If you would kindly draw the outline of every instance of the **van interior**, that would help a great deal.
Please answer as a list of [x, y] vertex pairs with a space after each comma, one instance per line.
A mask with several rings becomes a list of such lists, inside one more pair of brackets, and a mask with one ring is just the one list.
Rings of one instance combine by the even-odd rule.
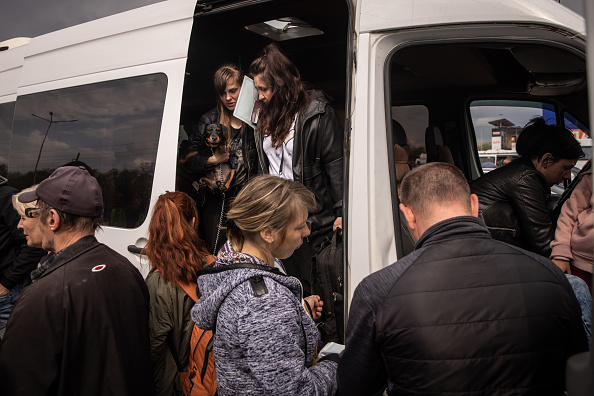
[[[313, 0], [295, 1], [280, 0], [259, 2], [246, 6], [245, 2], [211, 1], [198, 1], [189, 48], [181, 116], [182, 124], [197, 122], [202, 114], [215, 107], [216, 101], [212, 77], [219, 67], [227, 63], [236, 64], [247, 74], [251, 62], [259, 56], [262, 49], [274, 40], [300, 70], [302, 80], [312, 88], [323, 90], [334, 99], [333, 106], [339, 111], [344, 110], [347, 97], [347, 48], [349, 12], [347, 0], [317, 1]], [[343, 118], [344, 111], [338, 115]]]
[[[389, 163], [395, 163], [396, 172], [391, 176], [393, 202], [394, 224], [400, 224], [397, 241], [399, 258], [411, 252], [414, 245], [399, 213], [397, 187], [408, 169], [401, 170], [403, 160], [408, 160], [408, 168], [435, 161], [450, 162], [462, 170], [470, 183], [484, 173], [479, 156], [480, 150], [490, 150], [497, 143], [502, 152], [515, 152], [515, 141], [523, 126], [534, 116], [542, 116], [550, 123], [562, 124], [572, 130], [585, 148], [590, 150], [586, 65], [585, 55], [547, 42], [496, 42], [492, 40], [476, 39], [464, 43], [450, 42], [410, 45], [392, 54], [389, 82], [393, 124], [401, 132], [388, 134], [389, 147], [402, 141], [398, 134], [406, 133], [408, 158], [397, 158], [398, 151], [388, 149]], [[563, 186], [554, 185], [551, 190], [551, 208], [563, 191]], [[500, 136], [508, 134], [507, 146]], [[501, 161], [495, 166], [502, 166], [505, 162]]]

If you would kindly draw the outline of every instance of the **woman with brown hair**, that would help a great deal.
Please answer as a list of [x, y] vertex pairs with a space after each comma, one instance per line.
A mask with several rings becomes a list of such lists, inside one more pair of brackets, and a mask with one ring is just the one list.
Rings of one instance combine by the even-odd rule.
[[[200, 231], [206, 243], [209, 252], [215, 254], [226, 240], [225, 235], [220, 226], [225, 224], [225, 218], [224, 214], [228, 209], [229, 202], [238, 192], [241, 187], [257, 172], [257, 153], [255, 145], [253, 129], [233, 115], [237, 102], [243, 81], [244, 75], [236, 65], [223, 65], [215, 73], [213, 79], [217, 100], [217, 106], [201, 116], [196, 129], [186, 142], [182, 144], [180, 156], [183, 160], [182, 169], [193, 180], [198, 180], [210, 171], [227, 163], [235, 172], [228, 191], [217, 190], [213, 191], [203, 188], [198, 191], [195, 197], [198, 204], [201, 217]], [[228, 131], [228, 140], [225, 145], [226, 151], [213, 151], [209, 157], [196, 154], [196, 148], [202, 143], [196, 140], [201, 138], [198, 130], [209, 124], [220, 124], [226, 127]]]
[[[151, 269], [146, 281], [150, 296], [150, 311], [149, 320], [151, 343], [151, 355], [157, 395], [182, 395], [182, 388], [189, 388], [188, 383], [190, 374], [187, 370], [190, 352], [190, 342], [194, 328], [194, 324], [190, 317], [190, 310], [198, 298], [196, 294], [196, 271], [214, 260], [206, 251], [205, 243], [198, 237], [198, 214], [193, 200], [187, 195], [181, 192], [166, 192], [157, 199], [149, 227], [149, 240], [143, 252], [149, 259]], [[214, 394], [216, 388], [213, 359], [211, 354], [211, 360], [208, 365], [208, 374], [207, 381], [202, 381], [204, 387], [202, 395]], [[211, 334], [205, 334], [205, 338], [211, 338]]]
[[263, 51], [260, 57], [253, 61], [250, 67], [250, 74], [259, 93], [257, 127], [255, 137], [260, 167], [263, 172], [301, 183], [307, 187], [315, 194], [316, 206], [309, 214], [307, 223], [311, 231], [310, 237], [292, 257], [283, 261], [289, 274], [299, 277], [307, 294], [311, 293], [311, 259], [319, 250], [324, 238], [332, 233], [333, 229], [342, 228], [343, 162], [343, 129], [328, 98], [322, 91], [306, 91], [297, 67], [280, 50], [275, 44], [269, 44]]

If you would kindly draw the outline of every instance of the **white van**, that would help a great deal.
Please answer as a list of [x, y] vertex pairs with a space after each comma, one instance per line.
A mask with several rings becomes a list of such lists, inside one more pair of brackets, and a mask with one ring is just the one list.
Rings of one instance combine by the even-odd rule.
[[181, 130], [215, 105], [211, 77], [218, 66], [229, 62], [238, 64], [245, 70], [266, 44], [275, 39], [302, 72], [303, 79], [331, 96], [345, 127], [345, 194], [347, 297], [366, 275], [390, 264], [410, 251], [410, 244], [400, 227], [390, 120], [398, 120], [405, 130], [411, 151], [409, 164], [421, 158], [436, 162], [443, 153], [472, 180], [482, 175], [477, 145], [493, 116], [521, 126], [521, 118], [547, 111], [562, 126], [571, 118], [588, 127], [585, 19], [550, 0], [502, 0], [489, 2], [468, 0], [250, 0], [169, 0], [33, 38], [22, 45], [0, 51], [0, 172], [18, 189], [37, 183], [65, 163], [83, 163], [90, 167], [104, 189], [105, 224], [98, 238], [130, 259], [144, 271], [137, 248], [145, 245], [151, 208], [159, 194], [176, 188], [176, 160]]

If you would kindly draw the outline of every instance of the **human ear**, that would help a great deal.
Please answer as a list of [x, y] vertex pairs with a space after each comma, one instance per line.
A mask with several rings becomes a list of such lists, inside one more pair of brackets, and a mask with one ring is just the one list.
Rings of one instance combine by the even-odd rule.
[[479, 203], [478, 196], [475, 194], [471, 194], [470, 196], [471, 208], [471, 212], [472, 216], [477, 217], [478, 217], [479, 211]]
[[541, 163], [544, 169], [551, 165], [556, 161], [552, 154], [550, 153], [545, 153], [541, 159]]
[[52, 231], [53, 231], [57, 230], [61, 223], [61, 220], [59, 215], [55, 209], [50, 209], [48, 216], [46, 220], [46, 223]]
[[416, 217], [413, 211], [409, 208], [403, 204], [400, 204], [399, 206], [406, 219], [410, 231], [417, 229], [417, 222]]
[[262, 230], [261, 229], [260, 234], [261, 238], [267, 243], [270, 244], [274, 243], [274, 238], [275, 232], [270, 228], [266, 228]]

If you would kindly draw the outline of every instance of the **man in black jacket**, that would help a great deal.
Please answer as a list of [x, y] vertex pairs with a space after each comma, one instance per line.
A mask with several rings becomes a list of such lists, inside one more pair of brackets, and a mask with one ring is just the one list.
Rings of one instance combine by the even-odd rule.
[[339, 395], [381, 394], [387, 388], [387, 394], [410, 395], [454, 394], [459, 395], [563, 395], [565, 363], [569, 356], [588, 348], [579, 305], [564, 274], [548, 259], [492, 239], [483, 222], [478, 219], [478, 199], [470, 190], [463, 174], [456, 167], [443, 163], [432, 163], [408, 172], [401, 185], [401, 208], [416, 244], [414, 252], [364, 279], [355, 291], [350, 310], [346, 347], [338, 367]]
[[12, 196], [19, 191], [8, 185], [6, 179], [0, 176], [0, 339], [4, 335], [6, 323], [15, 302], [21, 292], [30, 282], [30, 274], [44, 254], [43, 250], [27, 246], [27, 241], [21, 230], [17, 229], [20, 218], [12, 206]]
[[39, 184], [34, 191], [22, 193], [18, 199], [24, 203], [37, 201], [37, 208], [28, 209], [29, 214], [20, 224], [31, 245], [39, 246], [54, 253], [41, 267], [35, 282], [26, 288], [16, 303], [7, 325], [5, 336], [0, 344], [0, 374], [2, 395], [154, 395], [148, 326], [149, 300], [147, 287], [139, 271], [125, 258], [96, 240], [94, 234], [102, 221], [103, 201], [100, 185], [83, 167], [66, 166], [57, 169], [50, 177]]

